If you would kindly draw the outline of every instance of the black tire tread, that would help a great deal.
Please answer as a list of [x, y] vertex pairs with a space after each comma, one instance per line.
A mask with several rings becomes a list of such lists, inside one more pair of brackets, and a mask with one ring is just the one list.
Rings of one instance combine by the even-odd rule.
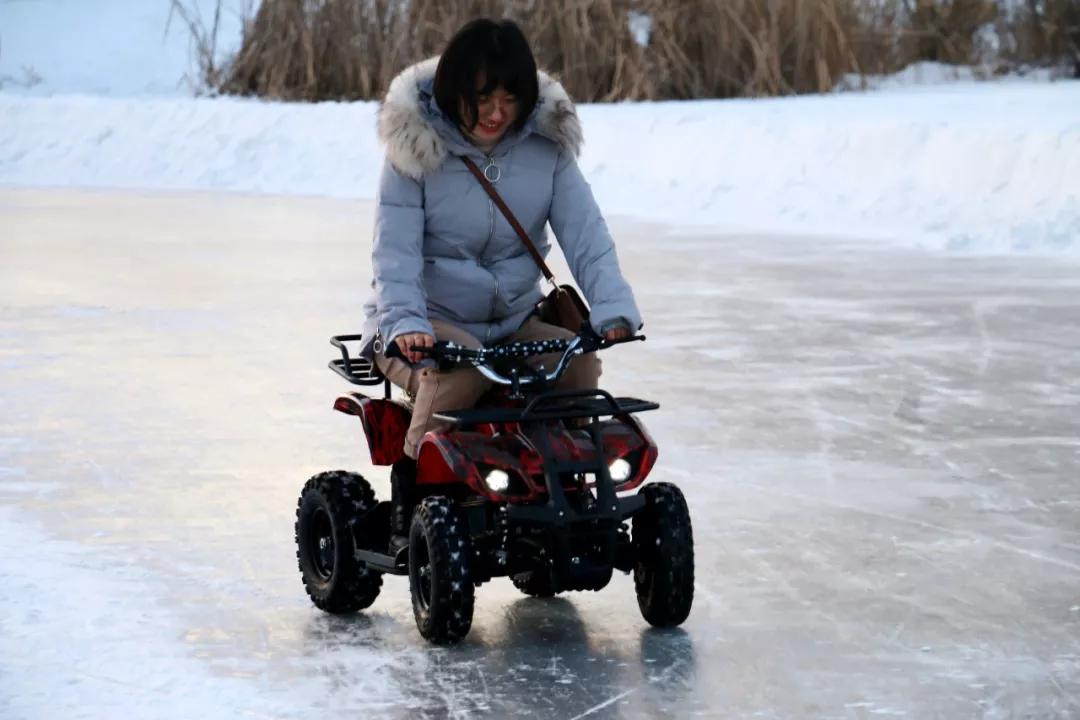
[[[297, 545], [297, 558], [305, 590], [315, 606], [324, 611], [335, 614], [351, 613], [369, 607], [379, 595], [382, 585], [382, 574], [362, 567], [352, 554], [353, 545], [351, 528], [362, 514], [375, 507], [377, 501], [371, 485], [359, 474], [338, 470], [320, 473], [309, 479], [305, 485], [297, 505], [294, 535]], [[315, 492], [330, 512], [335, 532], [335, 544], [338, 549], [333, 575], [329, 583], [323, 583], [305, 571], [301, 545], [301, 514], [305, 498]]]
[[689, 615], [693, 603], [694, 587], [694, 556], [692, 526], [685, 497], [678, 487], [669, 483], [651, 483], [641, 490], [646, 499], [646, 507], [633, 518], [633, 540], [636, 557], [634, 576], [638, 604], [644, 619], [654, 626], [669, 627], [680, 625]]

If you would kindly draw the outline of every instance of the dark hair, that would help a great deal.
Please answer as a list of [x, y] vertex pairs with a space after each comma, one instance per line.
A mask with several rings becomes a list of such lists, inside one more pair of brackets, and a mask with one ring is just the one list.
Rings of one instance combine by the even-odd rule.
[[[434, 80], [434, 97], [443, 113], [458, 126], [471, 130], [478, 118], [478, 96], [488, 94], [499, 87], [516, 96], [518, 105], [518, 115], [513, 127], [518, 130], [523, 128], [536, 105], [539, 94], [536, 63], [527, 40], [518, 26], [510, 20], [495, 21], [488, 19], [477, 19], [466, 24], [451, 39], [440, 58]], [[477, 80], [483, 78], [483, 87], [477, 88]]]

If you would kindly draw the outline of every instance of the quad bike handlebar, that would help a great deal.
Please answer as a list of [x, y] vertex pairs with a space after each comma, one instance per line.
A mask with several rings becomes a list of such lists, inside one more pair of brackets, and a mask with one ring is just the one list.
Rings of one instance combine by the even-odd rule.
[[[615, 340], [605, 340], [586, 325], [577, 336], [567, 339], [554, 339], [516, 342], [476, 349], [470, 348], [448, 341], [438, 341], [432, 347], [411, 345], [410, 350], [424, 354], [438, 363], [442, 369], [458, 366], [473, 366], [484, 376], [497, 384], [510, 386], [516, 389], [522, 386], [538, 384], [545, 385], [557, 382], [573, 358], [579, 355], [634, 341], [645, 341], [645, 335], [633, 335]], [[553, 370], [545, 373], [543, 367], [535, 368], [522, 362], [512, 362], [557, 352], [562, 353]], [[386, 348], [387, 357], [405, 359], [395, 342], [389, 342]], [[503, 366], [509, 365], [508, 372]]]

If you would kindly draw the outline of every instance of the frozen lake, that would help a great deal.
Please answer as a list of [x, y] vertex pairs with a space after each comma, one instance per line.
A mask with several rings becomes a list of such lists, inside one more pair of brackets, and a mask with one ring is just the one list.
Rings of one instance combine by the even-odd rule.
[[639, 617], [631, 580], [619, 574], [606, 590], [545, 600], [524, 599], [504, 578], [479, 588], [473, 630], [462, 646], [429, 648], [415, 631], [405, 578], [389, 578], [371, 610], [348, 619], [324, 615], [309, 604], [297, 573], [291, 522], [305, 478], [324, 469], [357, 469], [386, 496], [386, 472], [369, 466], [358, 421], [329, 407], [346, 385], [326, 368], [330, 335], [358, 330], [367, 289], [372, 205], [367, 202], [226, 195], [0, 190], [0, 718], [505, 718], [801, 717], [812, 718], [1074, 718], [1080, 716], [1080, 261], [1015, 257], [959, 257], [823, 239], [728, 236], [613, 221], [622, 263], [642, 305], [649, 340], [607, 352], [603, 387], [660, 401], [662, 410], [642, 416], [661, 448], [653, 479], [677, 482], [688, 496], [695, 529], [698, 583], [694, 610], [682, 629], [656, 632]]

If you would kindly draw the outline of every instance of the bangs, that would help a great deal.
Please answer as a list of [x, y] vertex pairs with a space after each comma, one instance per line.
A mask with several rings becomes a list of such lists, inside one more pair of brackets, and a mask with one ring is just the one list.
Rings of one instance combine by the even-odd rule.
[[477, 95], [489, 95], [500, 87], [511, 94], [518, 95], [520, 86], [520, 71], [516, 64], [509, 62], [504, 58], [489, 57], [479, 71], [478, 76], [484, 79], [482, 86], [477, 88]]

